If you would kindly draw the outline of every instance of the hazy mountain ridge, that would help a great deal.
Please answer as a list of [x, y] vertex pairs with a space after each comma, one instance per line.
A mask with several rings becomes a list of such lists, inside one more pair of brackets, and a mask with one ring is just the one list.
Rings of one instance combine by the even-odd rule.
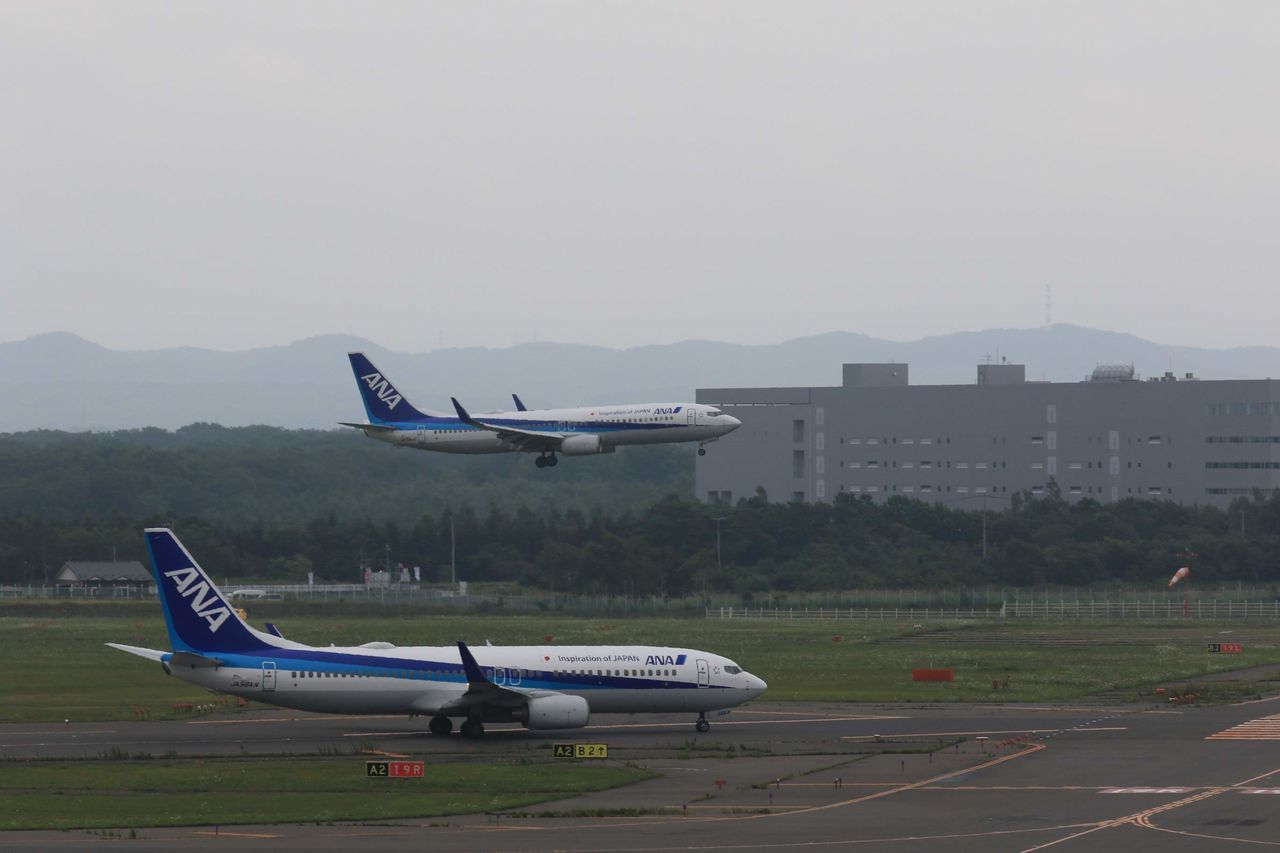
[[747, 345], [698, 340], [625, 349], [537, 342], [502, 348], [453, 348], [413, 354], [394, 352], [359, 337], [326, 334], [285, 345], [230, 352], [191, 348], [112, 350], [68, 333], [57, 332], [0, 344], [0, 432], [36, 429], [98, 430], [154, 426], [174, 428], [202, 420], [232, 426], [253, 424], [327, 428], [342, 420], [364, 420], [345, 353], [362, 349], [418, 407], [448, 411], [450, 395], [479, 411], [509, 407], [512, 391], [533, 407], [648, 400], [691, 400], [697, 387], [840, 384], [842, 362], [893, 361], [910, 363], [912, 384], [972, 383], [979, 363], [988, 358], [1026, 364], [1028, 379], [1079, 381], [1099, 363], [1132, 363], [1142, 377], [1191, 372], [1205, 379], [1238, 379], [1280, 376], [1280, 348], [1255, 346], [1221, 350], [1156, 344], [1131, 335], [1067, 325], [1031, 329], [992, 329], [897, 342], [837, 331], [773, 344]]

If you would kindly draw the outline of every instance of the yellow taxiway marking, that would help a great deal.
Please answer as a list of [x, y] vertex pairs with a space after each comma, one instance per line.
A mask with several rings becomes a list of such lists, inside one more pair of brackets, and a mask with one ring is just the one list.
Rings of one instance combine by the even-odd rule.
[[1280, 714], [1270, 716], [1245, 722], [1206, 737], [1205, 740], [1280, 740]]
[[[755, 724], [775, 725], [849, 721], [862, 721], [869, 718], [857, 716], [833, 716], [778, 720], [727, 720], [720, 718], [710, 720], [714, 726], [750, 725]], [[688, 721], [663, 723], [649, 722], [587, 726], [588, 730], [639, 728], [686, 728], [691, 725]], [[875, 718], [877, 719], [908, 719], [907, 717], [887, 718]]]
[[[1251, 784], [1260, 780], [1280, 773], [1280, 769], [1276, 769], [1227, 786], [1206, 789], [1187, 797], [1117, 818], [1103, 821], [1088, 829], [1026, 849], [1021, 853], [1031, 853], [1082, 837], [1095, 832], [1129, 824], [1151, 829], [1156, 829], [1182, 834], [1181, 831], [1167, 829], [1156, 826], [1150, 822], [1152, 817], [1212, 798], [1230, 791], [1251, 790]], [[1278, 842], [1247, 842], [1251, 843], [1263, 843], [1273, 846], [1280, 846]], [[1218, 837], [1218, 840], [1244, 841], [1241, 839]]]
[[[878, 720], [901, 719], [907, 719], [911, 717], [904, 715], [854, 715], [838, 714], [831, 719], [850, 720]], [[812, 712], [792, 712], [770, 711], [753, 710], [742, 712], [741, 716], [754, 715], [779, 716], [793, 716], [797, 717], [812, 716]]]
[[912, 737], [975, 736], [986, 735], [1023, 734], [1054, 734], [1072, 732], [1125, 731], [1128, 727], [1097, 727], [1093, 728], [1079, 727], [1080, 728], [1020, 730], [992, 730], [937, 732], [888, 733], [854, 736], [841, 736], [842, 740], [860, 741], [858, 740], [890, 739]]
[[404, 719], [404, 715], [325, 715], [321, 716], [291, 717], [251, 718], [224, 719], [214, 720], [191, 720], [185, 722], [189, 725], [221, 725], [259, 723], [305, 722], [362, 719]]
[[213, 837], [248, 838], [270, 839], [279, 837], [278, 835], [270, 834], [220, 831], [218, 832], [210, 831], [196, 831], [192, 834]]
[[42, 735], [65, 734], [79, 735], [84, 734], [115, 734], [118, 730], [94, 730], [72, 729], [57, 729], [52, 728], [42, 731], [0, 731], [0, 735], [8, 736], [11, 735]]

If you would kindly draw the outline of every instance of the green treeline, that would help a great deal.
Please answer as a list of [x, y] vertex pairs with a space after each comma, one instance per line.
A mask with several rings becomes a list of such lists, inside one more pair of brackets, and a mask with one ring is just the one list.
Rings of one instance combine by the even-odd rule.
[[272, 427], [229, 428], [197, 423], [173, 432], [153, 428], [102, 434], [45, 431], [0, 435], [0, 515], [71, 521], [114, 517], [162, 519], [197, 517], [239, 527], [256, 524], [301, 526], [318, 517], [367, 518], [412, 525], [422, 514], [459, 506], [550, 507], [617, 510], [642, 506], [671, 493], [691, 494], [693, 449], [685, 446], [627, 447], [611, 455], [563, 459], [555, 469], [536, 469], [531, 453], [467, 456], [403, 449], [370, 439], [356, 430], [288, 430]]
[[424, 580], [448, 580], [452, 525], [460, 580], [513, 582], [562, 592], [644, 595], [928, 586], [1162, 583], [1191, 551], [1197, 582], [1280, 582], [1280, 495], [1239, 500], [1228, 509], [1136, 500], [1103, 505], [1088, 499], [1069, 504], [1053, 487], [1040, 499], [1018, 494], [1011, 510], [985, 514], [987, 553], [983, 555], [984, 513], [895, 497], [883, 504], [843, 495], [830, 504], [772, 504], [761, 493], [732, 507], [694, 502], [689, 448], [625, 448], [612, 456], [564, 460], [557, 469], [536, 470], [528, 455], [468, 458], [399, 450], [351, 434], [199, 426], [173, 433], [149, 430], [98, 436], [34, 433], [0, 437], [0, 583], [39, 583], [69, 559], [145, 559], [141, 527], [170, 523], [213, 576], [302, 582], [308, 570], [328, 581], [358, 582], [360, 565], [422, 565]]

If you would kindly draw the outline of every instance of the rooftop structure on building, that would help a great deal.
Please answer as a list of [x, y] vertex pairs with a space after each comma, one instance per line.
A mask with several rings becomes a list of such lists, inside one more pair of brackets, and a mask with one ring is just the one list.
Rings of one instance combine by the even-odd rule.
[[908, 364], [845, 364], [840, 387], [699, 388], [696, 401], [716, 405], [743, 422], [741, 428], [707, 447], [696, 466], [696, 489], [701, 500], [731, 502], [764, 489], [772, 501], [827, 501], [842, 493], [882, 500], [897, 496], [968, 506], [1003, 507], [1017, 492], [1043, 494], [1055, 485], [1067, 500], [1115, 501], [1130, 498], [1225, 505], [1237, 497], [1280, 489], [1280, 380], [1199, 380], [1189, 373], [1140, 380], [1132, 365], [1099, 365], [1083, 382], [1028, 382], [1024, 365], [1003, 362], [979, 364], [974, 385], [910, 385]]
[[61, 586], [123, 586], [144, 587], [153, 583], [153, 576], [139, 561], [67, 561], [60, 569], [56, 576], [56, 583]]

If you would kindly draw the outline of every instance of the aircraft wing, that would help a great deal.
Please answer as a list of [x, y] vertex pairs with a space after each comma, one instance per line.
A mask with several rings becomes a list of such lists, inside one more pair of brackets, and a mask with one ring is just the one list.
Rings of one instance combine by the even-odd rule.
[[558, 695], [556, 691], [532, 690], [500, 686], [489, 680], [464, 642], [457, 642], [468, 684], [467, 690], [460, 695], [456, 695], [439, 708], [441, 713], [457, 713], [479, 705], [502, 707], [514, 707], [522, 705], [530, 698], [540, 695]]
[[472, 417], [456, 398], [451, 398], [460, 420], [464, 423], [477, 428], [497, 433], [500, 438], [521, 448], [530, 448], [557, 451], [566, 436], [559, 432], [545, 432], [521, 429], [505, 425], [490, 424]]

